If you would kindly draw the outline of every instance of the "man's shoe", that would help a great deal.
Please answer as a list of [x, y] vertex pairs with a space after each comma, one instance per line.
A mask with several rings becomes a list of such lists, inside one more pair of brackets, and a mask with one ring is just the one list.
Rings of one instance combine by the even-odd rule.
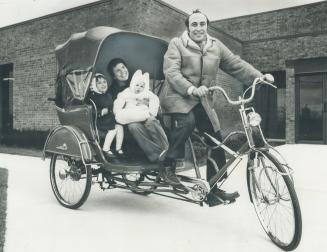
[[168, 183], [174, 186], [180, 185], [180, 182], [175, 173], [175, 169], [173, 165], [173, 162], [167, 162], [167, 160], [160, 160], [159, 163], [159, 175]]
[[172, 185], [176, 186], [180, 185], [180, 182], [178, 178], [175, 173], [173, 168], [169, 166], [170, 167], [165, 167], [163, 175], [164, 175], [164, 180], [168, 183]]
[[231, 201], [226, 201], [222, 199], [215, 194], [211, 192], [211, 193], [208, 194], [206, 202], [209, 206], [210, 207], [216, 206], [222, 204], [226, 204], [226, 203], [230, 204], [235, 202], [235, 199], [229, 200]]
[[209, 193], [207, 196], [206, 202], [209, 206], [210, 207], [216, 206], [224, 203], [225, 202], [214, 194], [213, 193]]
[[212, 190], [211, 194], [213, 194], [224, 201], [229, 201], [234, 200], [240, 196], [238, 192], [237, 191], [232, 193], [228, 193], [220, 189], [216, 188], [217, 189]]

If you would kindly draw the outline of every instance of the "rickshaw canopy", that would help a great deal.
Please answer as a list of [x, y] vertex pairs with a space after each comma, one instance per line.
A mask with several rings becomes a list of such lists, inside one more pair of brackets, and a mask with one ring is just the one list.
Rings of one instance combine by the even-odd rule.
[[94, 73], [100, 73], [104, 75], [110, 85], [112, 82], [112, 77], [108, 71], [107, 66], [112, 59], [119, 58], [123, 59], [126, 63], [131, 76], [138, 68], [149, 73], [152, 80], [164, 80], [163, 67], [163, 57], [167, 49], [168, 43], [161, 39], [155, 37], [128, 31], [123, 31], [116, 28], [100, 26], [102, 27], [96, 27], [84, 32], [72, 34], [66, 42], [57, 46], [55, 50], [57, 61], [56, 103], [57, 106], [62, 107], [78, 104], [83, 102], [87, 95]]

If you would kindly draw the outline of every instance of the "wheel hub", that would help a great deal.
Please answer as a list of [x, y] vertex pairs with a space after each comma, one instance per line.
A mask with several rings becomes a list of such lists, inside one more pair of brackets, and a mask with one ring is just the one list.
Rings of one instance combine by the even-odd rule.
[[75, 168], [72, 168], [70, 172], [70, 177], [73, 179], [71, 180], [77, 181], [81, 179], [81, 173], [80, 169], [77, 168], [77, 167], [73, 167]]
[[68, 174], [66, 170], [67, 169], [61, 168], [59, 171], [59, 177], [61, 180], [65, 180], [67, 178]]

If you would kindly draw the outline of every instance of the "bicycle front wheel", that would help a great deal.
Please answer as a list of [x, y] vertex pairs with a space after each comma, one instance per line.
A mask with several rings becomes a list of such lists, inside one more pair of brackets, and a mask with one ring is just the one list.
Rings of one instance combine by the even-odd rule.
[[253, 204], [259, 220], [263, 228], [271, 240], [280, 248], [287, 251], [294, 250], [298, 245], [300, 243], [302, 231], [302, 223], [301, 212], [298, 200], [293, 183], [282, 164], [270, 153], [266, 151], [262, 152], [257, 151], [253, 151], [249, 156], [247, 171], [247, 179], [249, 192], [251, 201]]

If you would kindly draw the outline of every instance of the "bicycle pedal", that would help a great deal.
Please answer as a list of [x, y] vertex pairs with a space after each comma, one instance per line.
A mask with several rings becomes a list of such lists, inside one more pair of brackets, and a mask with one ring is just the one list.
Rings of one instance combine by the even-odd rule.
[[228, 201], [226, 201], [221, 198], [217, 196], [216, 197], [223, 205], [227, 205], [228, 203]]
[[215, 196], [217, 200], [218, 199], [221, 203], [223, 205], [228, 205], [234, 203], [235, 203], [236, 199], [228, 200], [224, 200], [221, 198], [217, 196]]
[[234, 199], [229, 201], [223, 201], [225, 202], [224, 205], [227, 205], [235, 203], [237, 201]]

